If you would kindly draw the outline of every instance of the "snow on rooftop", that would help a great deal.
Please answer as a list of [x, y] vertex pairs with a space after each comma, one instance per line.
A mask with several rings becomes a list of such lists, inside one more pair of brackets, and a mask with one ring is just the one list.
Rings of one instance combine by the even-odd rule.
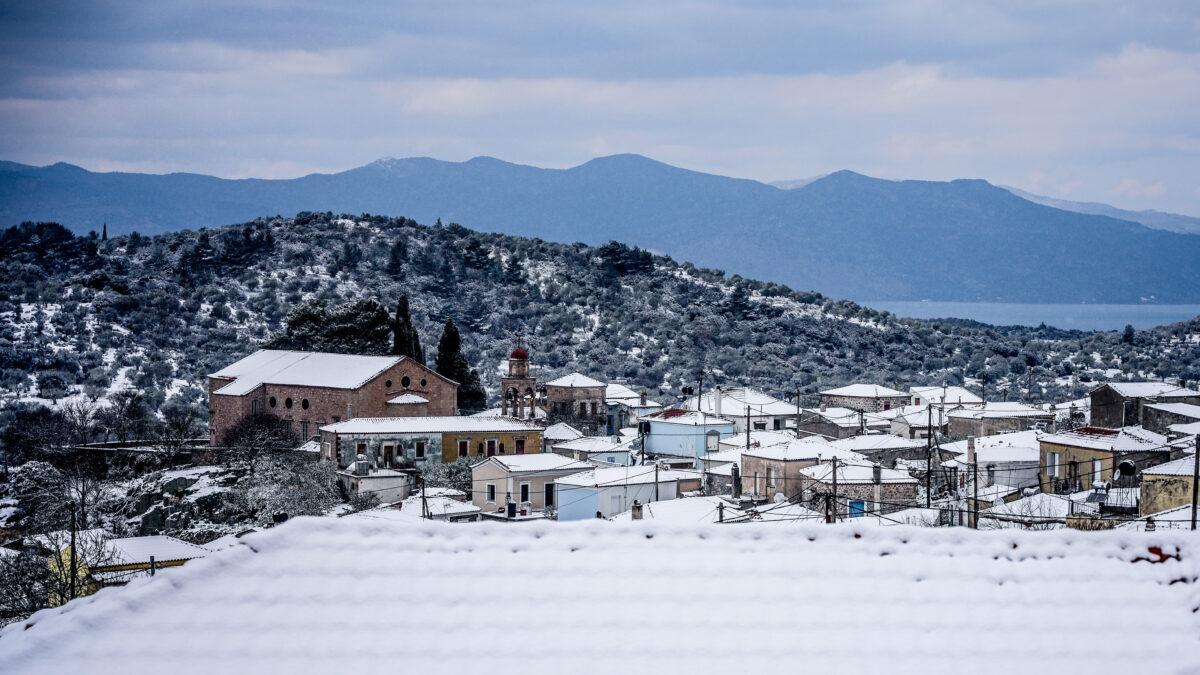
[[[613, 404], [622, 404], [632, 407], [642, 407], [641, 398], [641, 393], [630, 388], [622, 384], [614, 383], [610, 383], [606, 385], [605, 396], [606, 403]], [[648, 398], [645, 400], [645, 407], [663, 407], [659, 403]]]
[[1148, 404], [1144, 407], [1198, 420], [1200, 420], [1200, 405], [1184, 403], [1159, 403], [1155, 404]]
[[209, 555], [209, 549], [173, 537], [161, 535], [111, 539], [106, 543], [113, 556], [113, 564], [149, 563], [151, 555], [158, 562], [177, 560], [185, 560]]
[[922, 441], [907, 439], [890, 434], [865, 434], [836, 440], [828, 442], [834, 447], [859, 453], [901, 449], [912, 449], [925, 447], [926, 443]]
[[648, 415], [642, 416], [641, 420], [658, 423], [693, 426], [733, 426], [732, 422], [726, 418], [694, 411], [688, 411], [677, 408], [671, 408]]
[[[506, 416], [503, 412], [503, 408], [498, 407], [489, 409], [470, 415], [470, 417], [482, 418], [511, 417], [515, 419], [515, 411], [510, 409], [510, 413]], [[535, 407], [533, 418], [538, 420], [547, 418], [547, 414], [545, 410]], [[525, 410], [526, 415], [530, 414], [527, 406]]]
[[568, 424], [564, 423], [557, 423], [545, 429], [543, 433], [544, 438], [551, 441], [568, 440], [579, 438], [583, 436], [583, 432]]
[[1043, 417], [1047, 419], [1052, 418], [1053, 413], [1038, 406], [1032, 406], [1017, 402], [989, 402], [979, 406], [952, 410], [947, 413], [949, 418], [972, 419], [1004, 419], [1030, 417]]
[[1200, 422], [1193, 422], [1195, 423], [1181, 424], [1172, 424], [1169, 428], [1172, 432], [1191, 436], [1200, 435]]
[[590, 464], [577, 461], [565, 456], [553, 453], [540, 453], [525, 455], [510, 455], [489, 457], [485, 462], [491, 462], [495, 463], [508, 472], [519, 473], [572, 470], [581, 471], [586, 471], [594, 468]]
[[858, 383], [819, 392], [821, 395], [863, 398], [878, 398], [908, 396], [906, 393], [880, 385], [872, 384]]
[[1168, 450], [1166, 436], [1149, 431], [1139, 426], [1129, 426], [1118, 430], [1095, 427], [1085, 427], [1055, 434], [1044, 435], [1039, 439], [1043, 443], [1051, 443], [1065, 446], [1104, 450], [1114, 450], [1118, 452], [1142, 452], [1160, 450]]
[[[466, 672], [699, 673], [776, 672], [798, 662], [811, 672], [952, 673], [1086, 672], [1091, 675], [1194, 671], [1200, 625], [1195, 584], [1170, 582], [1196, 576], [1200, 540], [1183, 532], [1035, 532], [807, 524], [616, 523], [606, 522], [453, 525], [426, 521], [394, 522], [372, 517], [298, 518], [173, 571], [42, 611], [2, 630], [0, 656], [6, 675], [87, 672], [190, 675], [251, 672], [322, 673]], [[538, 617], [532, 634], [498, 628], [497, 617]], [[1151, 548], [1182, 557], [1160, 560]]]
[[[1030, 462], [1036, 464], [1040, 461], [1040, 443], [1041, 433], [1034, 430], [1011, 432], [975, 438], [976, 453], [979, 463]], [[967, 440], [941, 444], [942, 452], [957, 456], [943, 463], [944, 466], [966, 466]]]
[[1123, 397], [1130, 398], [1157, 397], [1177, 397], [1200, 396], [1200, 392], [1180, 387], [1177, 383], [1157, 382], [1110, 382], [1096, 388], [1110, 387]]
[[983, 399], [969, 390], [960, 386], [913, 386], [909, 391], [914, 398], [919, 398], [921, 403], [926, 404], [930, 403], [952, 405], [971, 405], [983, 403]]
[[791, 439], [786, 442], [768, 446], [750, 448], [743, 451], [743, 456], [747, 456], [779, 461], [789, 461], [810, 460], [821, 461], [836, 458], [843, 461], [860, 462], [868, 462], [867, 458], [859, 453], [833, 444], [825, 440], [813, 437], [798, 439]]
[[[746, 387], [721, 387], [720, 391], [721, 415], [744, 415], [748, 406], [752, 416], [775, 416], [796, 415], [796, 404], [783, 401], [758, 390]], [[683, 402], [681, 407], [690, 410], [700, 410], [709, 414], [717, 414], [717, 391], [711, 391], [698, 397], [692, 397]]]
[[661, 483], [697, 477], [697, 472], [659, 469], [657, 473], [654, 466], [641, 465], [629, 467], [599, 468], [554, 480], [556, 485], [578, 487], [603, 487], [651, 483]]
[[[774, 445], [796, 440], [795, 433], [767, 430], [751, 430], [749, 443], [750, 447]], [[743, 449], [747, 447], [747, 433], [737, 433], [719, 441], [719, 446], [723, 448], [736, 449]]]
[[357, 388], [388, 368], [400, 362], [405, 357], [395, 356], [369, 356], [277, 350], [260, 350], [210, 375], [219, 378], [235, 378], [233, 382], [217, 390], [215, 394], [240, 396], [248, 393], [263, 384], [292, 385], [349, 389]]
[[320, 430], [346, 434], [457, 433], [509, 432], [540, 432], [540, 427], [509, 417], [498, 417], [428, 416], [426, 417], [362, 417], [322, 426]]
[[428, 399], [412, 393], [404, 393], [387, 401], [388, 404], [412, 404], [429, 403]]
[[1195, 466], [1195, 455], [1189, 455], [1175, 460], [1141, 470], [1142, 476], [1185, 476], [1190, 478], [1193, 474]]
[[[873, 483], [874, 468], [868, 464], [845, 464], [839, 463], [837, 469], [837, 481], [841, 484], [852, 484]], [[800, 469], [800, 473], [819, 481], [826, 482], [833, 482], [833, 463], [823, 463]], [[918, 482], [907, 471], [885, 468], [881, 468], [881, 483], [887, 484], [910, 483]]]
[[545, 386], [566, 387], [580, 388], [583, 387], [606, 387], [604, 383], [579, 373], [573, 373], [545, 383]]

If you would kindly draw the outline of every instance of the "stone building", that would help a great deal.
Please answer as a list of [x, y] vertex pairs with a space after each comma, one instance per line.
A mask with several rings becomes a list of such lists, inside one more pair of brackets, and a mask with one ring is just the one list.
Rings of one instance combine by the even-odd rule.
[[824, 463], [801, 469], [803, 488], [808, 497], [807, 503], [818, 512], [822, 512], [827, 498], [832, 501], [838, 518], [858, 517], [870, 514], [881, 515], [916, 506], [918, 481], [905, 471], [855, 463], [843, 463], [839, 461], [836, 472], [836, 493], [834, 489], [834, 471], [832, 463]]
[[1189, 403], [1174, 402], [1172, 403], [1155, 403], [1142, 406], [1142, 422], [1144, 427], [1151, 431], [1164, 434], [1168, 433], [1173, 425], [1185, 425], [1200, 422], [1200, 405]]
[[1188, 403], [1200, 405], [1200, 392], [1186, 388], [1175, 382], [1112, 382], [1100, 386], [1090, 392], [1090, 426], [1116, 429], [1128, 426], [1144, 425], [1143, 416], [1143, 408], [1146, 404], [1161, 403]]
[[515, 417], [519, 419], [534, 419], [536, 415], [538, 393], [536, 379], [530, 376], [529, 370], [530, 366], [528, 353], [522, 346], [518, 346], [511, 352], [508, 362], [508, 375], [501, 380], [501, 415]]
[[368, 356], [277, 350], [260, 350], [209, 375], [209, 435], [212, 446], [221, 444], [227, 431], [245, 416], [266, 413], [277, 417], [304, 441], [314, 439], [320, 426], [358, 417], [403, 416], [455, 416], [458, 384], [405, 356]]
[[799, 424], [800, 434], [821, 436], [830, 439], [840, 439], [862, 434], [875, 432], [890, 433], [891, 420], [880, 417], [874, 413], [869, 413], [844, 407], [834, 407], [822, 406], [818, 408], [803, 408]]
[[607, 420], [607, 410], [605, 402], [606, 384], [578, 373], [573, 373], [554, 380], [545, 384], [546, 393], [545, 398], [547, 410], [552, 421], [565, 421], [587, 432], [594, 432], [604, 427]]
[[1055, 423], [1056, 413], [1053, 409], [1049, 410], [1016, 402], [991, 402], [979, 406], [958, 408], [948, 413], [950, 435], [962, 438], [969, 436], [981, 437], [1004, 433], [1035, 429], [1050, 430]]
[[1116, 487], [1129, 488], [1134, 487], [1138, 471], [1172, 460], [1172, 450], [1165, 436], [1148, 431], [1140, 427], [1113, 429], [1090, 426], [1040, 437], [1040, 469], [1038, 481], [1043, 491], [1065, 493], [1089, 489], [1093, 482], [1107, 482]]
[[878, 412], [908, 405], [912, 397], [907, 393], [879, 385], [871, 384], [861, 384], [857, 383], [838, 388], [819, 392], [820, 404], [827, 407], [843, 407], [858, 411], [871, 412]]
[[541, 428], [530, 423], [506, 417], [405, 417], [358, 418], [320, 427], [321, 458], [327, 460], [336, 460], [340, 469], [352, 463], [358, 455], [364, 455], [371, 468], [413, 468], [432, 464], [451, 463], [461, 458], [535, 454], [542, 453], [543, 443]]
[[1156, 466], [1144, 469], [1141, 473], [1140, 496], [1139, 506], [1141, 515], [1148, 515], [1183, 506], [1190, 506], [1192, 502], [1193, 476], [1195, 469], [1195, 457], [1186, 456], [1179, 459]]
[[867, 459], [856, 452], [840, 449], [825, 441], [810, 437], [803, 439], [792, 439], [780, 444], [750, 448], [743, 451], [740, 458], [740, 470], [743, 496], [755, 499], [771, 500], [781, 493], [784, 498], [791, 499], [801, 494], [805, 487], [802, 470], [835, 458], [843, 462], [866, 463]]

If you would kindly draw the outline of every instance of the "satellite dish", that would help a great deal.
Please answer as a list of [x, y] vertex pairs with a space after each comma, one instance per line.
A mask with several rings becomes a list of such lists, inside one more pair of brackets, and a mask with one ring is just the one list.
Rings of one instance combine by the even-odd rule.
[[780, 492], [776, 492], [773, 498], [773, 502], [778, 504], [786, 501], [786, 497]]

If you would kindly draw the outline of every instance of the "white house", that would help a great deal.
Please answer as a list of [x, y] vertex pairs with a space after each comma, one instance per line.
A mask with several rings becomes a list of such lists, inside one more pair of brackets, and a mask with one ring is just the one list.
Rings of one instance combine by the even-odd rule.
[[571, 475], [556, 480], [557, 498], [557, 519], [563, 521], [595, 518], [598, 512], [601, 517], [607, 518], [627, 510], [637, 501], [642, 504], [677, 498], [680, 478], [692, 478], [696, 474], [659, 469], [651, 464], [631, 467], [599, 468], [588, 472]]
[[373, 494], [384, 504], [402, 500], [409, 496], [411, 488], [410, 475], [389, 468], [373, 468], [364, 455], [360, 455], [347, 468], [336, 472], [340, 486], [350, 496], [364, 496]]
[[716, 387], [713, 391], [685, 400], [680, 407], [687, 410], [699, 411], [706, 414], [726, 418], [734, 423], [735, 432], [745, 433], [748, 413], [750, 428], [754, 430], [784, 430], [789, 422], [794, 423], [800, 412], [795, 404], [783, 401], [760, 391], [747, 387]]
[[700, 412], [677, 409], [667, 409], [640, 419], [649, 423], [649, 431], [644, 439], [644, 451], [649, 454], [694, 459], [694, 468], [699, 468], [699, 459], [707, 453], [718, 450], [720, 440], [734, 434], [734, 424], [726, 419]]

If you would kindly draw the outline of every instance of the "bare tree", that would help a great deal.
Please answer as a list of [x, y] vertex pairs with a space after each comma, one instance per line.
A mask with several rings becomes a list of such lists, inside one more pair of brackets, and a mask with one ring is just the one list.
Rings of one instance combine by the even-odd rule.
[[176, 460], [195, 439], [201, 435], [201, 422], [200, 415], [193, 406], [185, 405], [168, 405], [162, 412], [163, 418], [162, 422], [158, 427], [156, 435], [156, 446], [166, 457], [169, 464], [173, 466]]
[[26, 618], [38, 610], [48, 606], [48, 591], [51, 573], [45, 557], [29, 551], [11, 551], [7, 549], [0, 549], [0, 625]]
[[79, 445], [83, 445], [89, 442], [96, 428], [98, 409], [94, 402], [82, 399], [75, 399], [65, 403], [60, 409], [66, 426], [73, 438], [73, 442]]

